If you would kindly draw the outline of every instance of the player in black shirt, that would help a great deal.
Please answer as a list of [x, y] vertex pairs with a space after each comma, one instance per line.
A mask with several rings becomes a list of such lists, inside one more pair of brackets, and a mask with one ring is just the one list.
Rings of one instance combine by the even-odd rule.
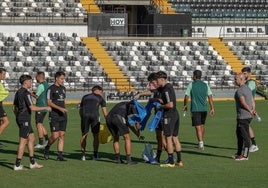
[[81, 119], [81, 128], [82, 136], [80, 140], [82, 155], [82, 161], [86, 160], [85, 153], [87, 135], [88, 137], [89, 128], [91, 125], [91, 131], [93, 135], [93, 144], [94, 154], [93, 158], [94, 160], [98, 160], [99, 135], [100, 127], [100, 122], [99, 107], [101, 106], [104, 117], [106, 118], [107, 114], [108, 114], [106, 106], [106, 101], [102, 98], [103, 91], [102, 87], [101, 87], [97, 85], [92, 88], [92, 93], [83, 96], [80, 105], [80, 109], [79, 111]]
[[24, 168], [21, 164], [21, 160], [23, 156], [25, 147], [27, 144], [30, 160], [30, 169], [38, 169], [43, 167], [43, 165], [39, 165], [36, 161], [35, 163], [34, 154], [34, 134], [31, 123], [31, 111], [35, 111], [46, 110], [51, 111], [51, 108], [46, 106], [44, 107], [39, 107], [35, 106], [32, 102], [31, 95], [29, 91], [32, 85], [32, 77], [28, 75], [23, 75], [19, 77], [20, 84], [21, 82], [22, 87], [16, 92], [13, 104], [13, 110], [15, 114], [16, 118], [16, 121], [19, 128], [19, 135], [20, 139], [17, 156], [16, 161], [14, 166], [14, 170], [24, 170]]
[[58, 140], [58, 155], [57, 160], [60, 161], [65, 161], [62, 155], [64, 146], [64, 137], [66, 132], [67, 120], [67, 110], [65, 106], [66, 90], [66, 89], [63, 85], [65, 78], [65, 73], [61, 71], [59, 71], [55, 73], [55, 80], [54, 84], [49, 87], [47, 91], [47, 101], [48, 105], [52, 108], [52, 110], [49, 114], [50, 127], [51, 131], [51, 135], [48, 141], [48, 143], [44, 151], [44, 158], [47, 159], [49, 158], [49, 150], [51, 145], [57, 140]]
[[167, 75], [164, 71], [160, 71], [156, 74], [158, 75], [157, 82], [160, 89], [161, 94], [162, 104], [159, 108], [163, 109], [163, 113], [162, 120], [163, 130], [166, 140], [166, 144], [168, 155], [168, 163], [166, 164], [161, 164], [161, 167], [175, 167], [175, 165], [173, 155], [174, 150], [173, 145], [174, 143], [176, 154], [177, 152], [177, 164], [180, 168], [183, 164], [181, 160], [181, 145], [178, 138], [179, 126], [179, 114], [176, 108], [176, 97], [175, 92], [172, 85], [169, 83], [167, 83]]
[[113, 142], [113, 146], [117, 163], [123, 163], [120, 156], [119, 136], [123, 136], [125, 141], [125, 148], [127, 164], [132, 165], [137, 163], [133, 161], [131, 159], [131, 138], [129, 130], [130, 128], [139, 139], [143, 139], [144, 138], [140, 135], [140, 131], [137, 129], [139, 128], [137, 124], [133, 126], [128, 123], [128, 116], [133, 114], [137, 114], [136, 108], [135, 107], [132, 101], [130, 102], [121, 102], [115, 105], [110, 111], [106, 119], [106, 122], [109, 129], [114, 138]]
[[[156, 72], [154, 72], [150, 74], [147, 79], [149, 82], [148, 86], [146, 87], [149, 88], [145, 91], [136, 95], [135, 94], [135, 98], [139, 98], [143, 96], [152, 96], [152, 98], [148, 100], [150, 101], [148, 102], [156, 100], [154, 101], [162, 102], [161, 99], [161, 91], [160, 93], [161, 88], [157, 86], [157, 79], [158, 77]], [[165, 138], [163, 134], [163, 126], [161, 122], [162, 121], [160, 121], [155, 130], [157, 142], [157, 153], [155, 159], [157, 163], [160, 163], [160, 159], [162, 152], [162, 150], [166, 148], [166, 142]]]

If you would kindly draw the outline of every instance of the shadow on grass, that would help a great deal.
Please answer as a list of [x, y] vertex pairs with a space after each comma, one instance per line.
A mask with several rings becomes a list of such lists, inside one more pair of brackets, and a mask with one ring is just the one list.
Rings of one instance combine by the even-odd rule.
[[[16, 141], [10, 141], [10, 140], [0, 140], [0, 143], [3, 144], [3, 147], [6, 147], [6, 145], [5, 144], [14, 144], [14, 145], [19, 145], [19, 142], [16, 142]], [[5, 144], [4, 143], [5, 143]]]
[[[116, 165], [117, 161], [115, 159], [115, 155], [114, 153], [100, 152], [98, 153], [99, 159], [95, 161], [100, 162], [115, 163]], [[66, 159], [81, 160], [81, 151], [79, 150], [74, 150], [74, 152], [70, 153], [66, 152], [65, 151], [64, 156]], [[93, 157], [93, 151], [90, 151], [86, 152], [86, 160], [94, 160]], [[132, 157], [132, 160], [138, 162], [143, 162], [143, 159], [134, 157]], [[126, 161], [126, 158], [125, 154], [121, 154], [121, 159], [124, 161]]]
[[182, 150], [182, 153], [192, 154], [197, 155], [207, 156], [211, 157], [215, 157], [226, 158], [230, 159], [231, 157], [230, 156], [220, 155], [209, 153], [205, 153], [205, 151], [200, 151], [186, 150]]
[[[197, 143], [187, 142], [181, 142], [182, 146], [182, 148], [195, 148], [197, 147]], [[232, 150], [236, 150], [236, 148], [226, 147], [219, 146], [209, 145], [205, 144], [206, 149], [208, 146], [208, 148], [223, 149]]]
[[0, 161], [0, 166], [13, 170], [14, 163], [6, 162], [6, 160], [2, 159]]

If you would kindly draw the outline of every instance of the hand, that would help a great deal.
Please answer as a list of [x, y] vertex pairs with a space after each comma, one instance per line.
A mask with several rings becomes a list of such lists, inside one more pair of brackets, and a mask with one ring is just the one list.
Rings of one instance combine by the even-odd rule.
[[155, 111], [157, 111], [163, 108], [161, 108], [161, 105], [160, 105], [155, 107]]
[[65, 108], [61, 108], [60, 111], [63, 113], [67, 113], [69, 111]]
[[139, 93], [138, 95], [137, 93], [134, 97], [134, 99], [139, 99], [140, 97]]
[[214, 113], [214, 109], [211, 109], [210, 112], [210, 116], [213, 116], [215, 112]]
[[50, 112], [52, 111], [52, 108], [49, 106], [48, 105], [46, 110]]

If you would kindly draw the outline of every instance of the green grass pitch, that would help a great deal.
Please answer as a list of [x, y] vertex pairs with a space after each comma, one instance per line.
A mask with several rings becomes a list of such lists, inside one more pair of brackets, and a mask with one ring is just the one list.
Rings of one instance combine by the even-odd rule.
[[[141, 157], [141, 153], [144, 148], [144, 142], [140, 141], [132, 133], [132, 157], [139, 162], [137, 165], [130, 166], [126, 165], [118, 165], [113, 162], [113, 153], [112, 142], [101, 145], [99, 149], [101, 161], [95, 161], [91, 160], [92, 154], [92, 137], [90, 134], [87, 140], [87, 161], [80, 161], [80, 148], [79, 144], [80, 136], [80, 119], [75, 105], [68, 105], [68, 125], [65, 140], [64, 157], [68, 160], [65, 162], [60, 162], [56, 161], [56, 142], [51, 148], [51, 155], [49, 160], [44, 160], [42, 150], [36, 150], [35, 153], [38, 163], [43, 164], [45, 168], [38, 170], [12, 171], [16, 156], [16, 151], [18, 144], [18, 129], [10, 105], [4, 106], [7, 112], [10, 120], [10, 125], [0, 137], [0, 142], [5, 145], [0, 150], [0, 188], [27, 187], [47, 188], [60, 187], [101, 187], [105, 188], [146, 187], [172, 187], [191, 188], [202, 187], [207, 188], [244, 187], [256, 187], [258, 188], [267, 187], [268, 167], [268, 132], [267, 101], [256, 101], [257, 110], [262, 118], [262, 122], [258, 122], [254, 118], [251, 124], [255, 132], [256, 140], [260, 150], [254, 153], [250, 153], [249, 161], [234, 161], [231, 157], [236, 151], [236, 146], [235, 125], [236, 127], [234, 101], [224, 101], [215, 103], [215, 117], [208, 116], [206, 124], [205, 143], [205, 150], [201, 151], [196, 148], [197, 143], [194, 129], [191, 125], [189, 112], [185, 118], [181, 117], [180, 126], [180, 140], [182, 144], [182, 158], [185, 166], [181, 168], [162, 168], [158, 165], [152, 165], [144, 163]], [[145, 137], [147, 142], [149, 142], [156, 148], [155, 134], [147, 129], [142, 133]], [[24, 158], [22, 160], [22, 164], [28, 168], [29, 165], [28, 153], [26, 149]], [[121, 154], [124, 155], [124, 140], [121, 138]], [[177, 107], [181, 112], [182, 103], [178, 102]], [[165, 160], [167, 156], [164, 151], [161, 160]], [[45, 123], [49, 131], [47, 117]], [[35, 131], [36, 141], [37, 142], [36, 128], [33, 126]], [[109, 104], [108, 106], [109, 110], [113, 104]]]

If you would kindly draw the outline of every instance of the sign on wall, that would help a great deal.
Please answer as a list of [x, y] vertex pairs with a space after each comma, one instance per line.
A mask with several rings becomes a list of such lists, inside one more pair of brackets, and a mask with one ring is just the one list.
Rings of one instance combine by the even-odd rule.
[[128, 36], [128, 17], [126, 13], [107, 13], [103, 14], [88, 14], [88, 36]]
[[110, 26], [125, 26], [125, 18], [110, 18]]

